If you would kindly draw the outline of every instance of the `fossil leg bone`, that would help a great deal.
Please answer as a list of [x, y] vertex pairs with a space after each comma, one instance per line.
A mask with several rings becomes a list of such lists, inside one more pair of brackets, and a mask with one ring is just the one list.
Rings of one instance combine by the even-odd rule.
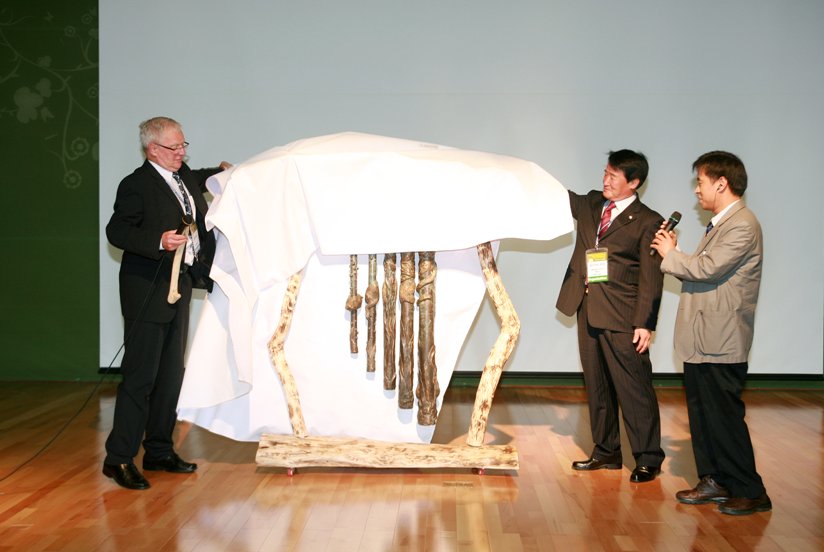
[[416, 390], [416, 395], [418, 399], [418, 424], [426, 426], [435, 425], [437, 418], [437, 398], [439, 394], [439, 388], [437, 380], [437, 369], [435, 357], [434, 327], [435, 315], [435, 284], [437, 269], [434, 252], [419, 252], [419, 281], [417, 286], [418, 296], [418, 386]]
[[[176, 249], [171, 269], [170, 284], [170, 288], [167, 297], [167, 302], [174, 305], [181, 297], [178, 289], [180, 273], [180, 269], [187, 242], [185, 242]], [[188, 237], [189, 233], [189, 228], [187, 225], [182, 232], [183, 235]]]
[[367, 324], [367, 372], [376, 372], [376, 322], [377, 306], [380, 296], [380, 292], [377, 283], [377, 254], [369, 254], [368, 261], [368, 285], [365, 294], [365, 308]]
[[415, 271], [415, 252], [406, 252], [401, 255], [401, 273], [399, 297], [401, 306], [400, 335], [400, 354], [398, 374], [398, 404], [400, 409], [411, 409], [413, 404], [414, 338]]
[[393, 390], [396, 386], [396, 362], [395, 353], [397, 295], [396, 268], [396, 253], [384, 254], [384, 281], [382, 290], [384, 335], [383, 349], [384, 357], [384, 390]]
[[357, 294], [357, 280], [358, 264], [357, 255], [350, 255], [350, 294], [346, 302], [346, 308], [350, 313], [350, 353], [354, 354], [358, 353], [358, 344], [357, 339], [358, 335], [357, 320], [357, 312], [362, 303], [362, 296]]

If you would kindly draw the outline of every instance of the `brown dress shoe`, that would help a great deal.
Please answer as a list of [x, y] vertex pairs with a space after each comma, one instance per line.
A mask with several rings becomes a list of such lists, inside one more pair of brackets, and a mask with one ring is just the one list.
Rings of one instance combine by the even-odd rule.
[[710, 502], [725, 502], [730, 498], [730, 494], [728, 490], [714, 480], [711, 476], [708, 475], [701, 478], [695, 488], [688, 490], [683, 490], [676, 493], [676, 497], [679, 502], [687, 504], [704, 504]]
[[772, 507], [771, 501], [767, 494], [763, 493], [762, 495], [754, 499], [744, 498], [731, 498], [724, 503], [719, 505], [718, 510], [724, 514], [735, 515], [747, 515], [759, 512], [769, 511]]

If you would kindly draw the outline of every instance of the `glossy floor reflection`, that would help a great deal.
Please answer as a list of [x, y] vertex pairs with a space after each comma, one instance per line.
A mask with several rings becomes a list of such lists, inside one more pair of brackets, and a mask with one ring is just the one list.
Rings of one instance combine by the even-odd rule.
[[[587, 457], [591, 447], [584, 390], [577, 388], [502, 387], [496, 394], [487, 434], [487, 443], [516, 445], [520, 458], [520, 471], [477, 474], [464, 470], [301, 469], [291, 478], [281, 469], [258, 468], [253, 461], [258, 444], [232, 441], [187, 424], [178, 425], [178, 450], [185, 459], [199, 462], [199, 471], [191, 476], [150, 471], [151, 490], [125, 491], [100, 474], [104, 443], [111, 421], [115, 385], [106, 383], [52, 445], [13, 474], [7, 475], [38, 451], [77, 410], [95, 386], [81, 383], [5, 383], [0, 402], [0, 506], [0, 550], [225, 551], [269, 550], [344, 551], [467, 550], [471, 551], [684, 550], [823, 550], [824, 542], [824, 391], [749, 390], [745, 397], [758, 466], [773, 502], [774, 511], [738, 518], [717, 513], [715, 505], [685, 506], [674, 501], [675, 491], [693, 486], [696, 480], [682, 389], [658, 389], [666, 459], [661, 476], [651, 483], [633, 484], [628, 481], [633, 466], [627, 443], [624, 469], [586, 473], [571, 470], [571, 461]], [[440, 443], [463, 443], [466, 437], [475, 389], [449, 389], [433, 440]]]

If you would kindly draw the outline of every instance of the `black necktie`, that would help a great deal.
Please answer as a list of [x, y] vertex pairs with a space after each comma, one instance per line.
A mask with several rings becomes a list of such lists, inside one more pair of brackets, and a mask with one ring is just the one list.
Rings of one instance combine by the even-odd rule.
[[709, 233], [711, 231], [714, 226], [712, 222], [711, 220], [707, 225], [705, 235]]
[[[178, 185], [183, 200], [185, 216], [184, 223], [193, 224], [193, 214], [188, 194], [182, 181], [177, 171], [171, 174]], [[200, 248], [199, 238], [197, 237], [196, 228], [193, 227], [188, 239], [187, 248], [186, 263], [191, 265], [192, 259], [196, 259]]]
[[192, 211], [187, 192], [182, 181], [177, 172], [173, 172], [172, 175], [174, 179], [178, 185], [183, 201], [185, 214], [188, 218], [188, 220], [192, 220]]

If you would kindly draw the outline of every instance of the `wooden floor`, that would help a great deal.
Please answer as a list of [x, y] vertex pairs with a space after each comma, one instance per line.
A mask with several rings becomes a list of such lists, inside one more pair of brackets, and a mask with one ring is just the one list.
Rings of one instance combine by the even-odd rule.
[[[696, 481], [682, 389], [659, 389], [665, 454], [663, 474], [651, 484], [632, 484], [627, 480], [633, 464], [627, 443], [624, 470], [583, 473], [570, 470], [572, 460], [586, 458], [591, 448], [584, 391], [576, 388], [499, 388], [490, 418], [487, 442], [516, 445], [520, 458], [520, 471], [479, 474], [466, 470], [401, 470], [303, 469], [290, 478], [284, 470], [258, 468], [253, 461], [258, 444], [235, 442], [187, 424], [179, 424], [177, 438], [180, 455], [200, 464], [196, 475], [148, 473], [153, 488], [146, 491], [125, 491], [100, 474], [104, 442], [112, 421], [114, 384], [106, 383], [52, 445], [11, 476], [7, 476], [52, 438], [95, 388], [85, 383], [2, 383], [0, 410], [0, 550], [52, 551], [243, 551], [262, 550], [349, 551], [464, 550], [469, 551], [730, 550], [824, 551], [824, 391], [749, 390], [745, 397], [758, 466], [774, 506], [773, 511], [738, 518], [717, 513], [715, 505], [688, 506], [677, 503], [673, 495]], [[463, 443], [468, 428], [474, 389], [449, 389], [433, 442]]]

